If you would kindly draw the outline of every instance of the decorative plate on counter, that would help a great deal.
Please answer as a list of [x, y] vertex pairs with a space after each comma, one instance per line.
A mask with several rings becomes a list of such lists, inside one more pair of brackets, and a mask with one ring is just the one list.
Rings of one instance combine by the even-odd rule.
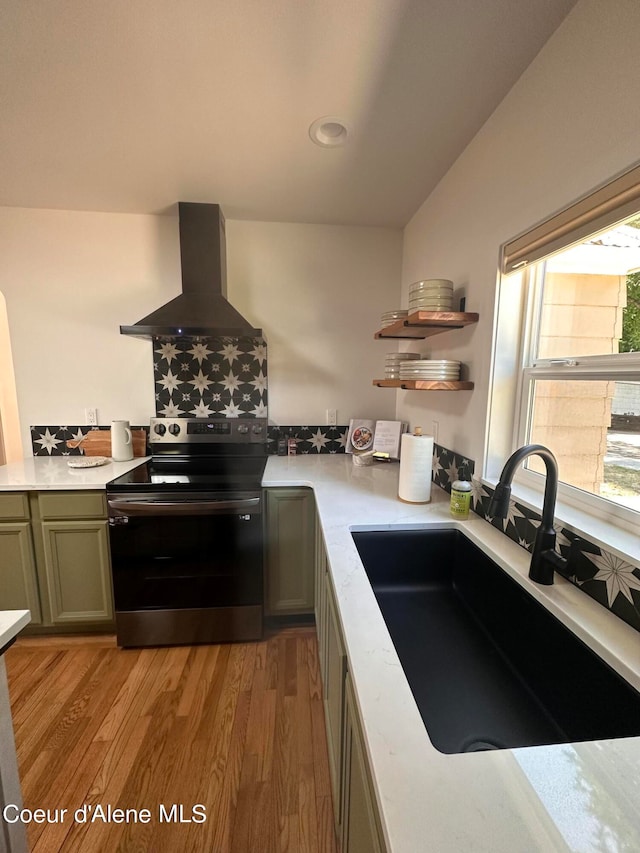
[[351, 437], [351, 443], [356, 450], [367, 450], [373, 442], [373, 433], [367, 426], [360, 426], [355, 428]]
[[71, 468], [88, 468], [97, 467], [105, 464], [111, 462], [110, 458], [102, 456], [94, 456], [92, 457], [76, 457], [67, 461], [67, 465]]

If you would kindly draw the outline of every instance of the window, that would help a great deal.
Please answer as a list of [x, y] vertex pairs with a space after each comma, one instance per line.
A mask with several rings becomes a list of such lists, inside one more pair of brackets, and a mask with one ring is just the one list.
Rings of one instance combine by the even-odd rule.
[[[638, 524], [640, 514], [640, 168], [595, 193], [505, 247], [493, 385], [493, 407], [508, 400], [513, 405], [515, 428], [509, 439], [510, 450], [527, 443], [540, 443], [550, 448], [558, 460], [562, 499]], [[510, 333], [520, 356], [510, 366], [500, 347], [507, 335], [505, 324], [512, 321], [515, 306], [523, 319], [518, 338]], [[520, 475], [521, 482], [540, 487], [544, 466], [537, 457], [530, 457]], [[508, 373], [516, 378], [510, 395], [503, 388]]]

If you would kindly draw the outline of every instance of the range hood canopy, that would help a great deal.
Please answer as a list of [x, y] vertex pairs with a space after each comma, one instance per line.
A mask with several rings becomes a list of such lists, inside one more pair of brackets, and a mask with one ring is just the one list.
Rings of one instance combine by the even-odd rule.
[[145, 339], [168, 337], [205, 337], [210, 336], [241, 337], [262, 337], [262, 330], [253, 326], [227, 301], [225, 222], [220, 206], [216, 204], [178, 202], [182, 285], [182, 293], [131, 326], [120, 326], [120, 333]]

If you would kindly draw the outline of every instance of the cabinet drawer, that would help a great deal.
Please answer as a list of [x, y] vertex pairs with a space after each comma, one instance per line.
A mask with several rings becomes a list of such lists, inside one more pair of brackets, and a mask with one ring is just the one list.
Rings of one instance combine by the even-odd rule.
[[39, 503], [40, 515], [42, 519], [82, 519], [105, 518], [107, 514], [106, 499], [106, 494], [100, 490], [79, 492], [75, 491], [49, 492], [40, 492], [39, 497]]
[[29, 507], [27, 494], [22, 492], [4, 492], [0, 494], [0, 520], [25, 520], [29, 518]]

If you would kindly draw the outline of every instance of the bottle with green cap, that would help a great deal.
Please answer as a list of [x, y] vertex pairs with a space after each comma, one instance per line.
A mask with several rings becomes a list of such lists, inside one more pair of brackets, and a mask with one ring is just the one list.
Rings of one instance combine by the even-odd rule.
[[453, 517], [460, 520], [468, 520], [469, 514], [472, 488], [471, 483], [465, 476], [465, 472], [459, 469], [459, 478], [452, 483], [450, 501], [450, 512]]

